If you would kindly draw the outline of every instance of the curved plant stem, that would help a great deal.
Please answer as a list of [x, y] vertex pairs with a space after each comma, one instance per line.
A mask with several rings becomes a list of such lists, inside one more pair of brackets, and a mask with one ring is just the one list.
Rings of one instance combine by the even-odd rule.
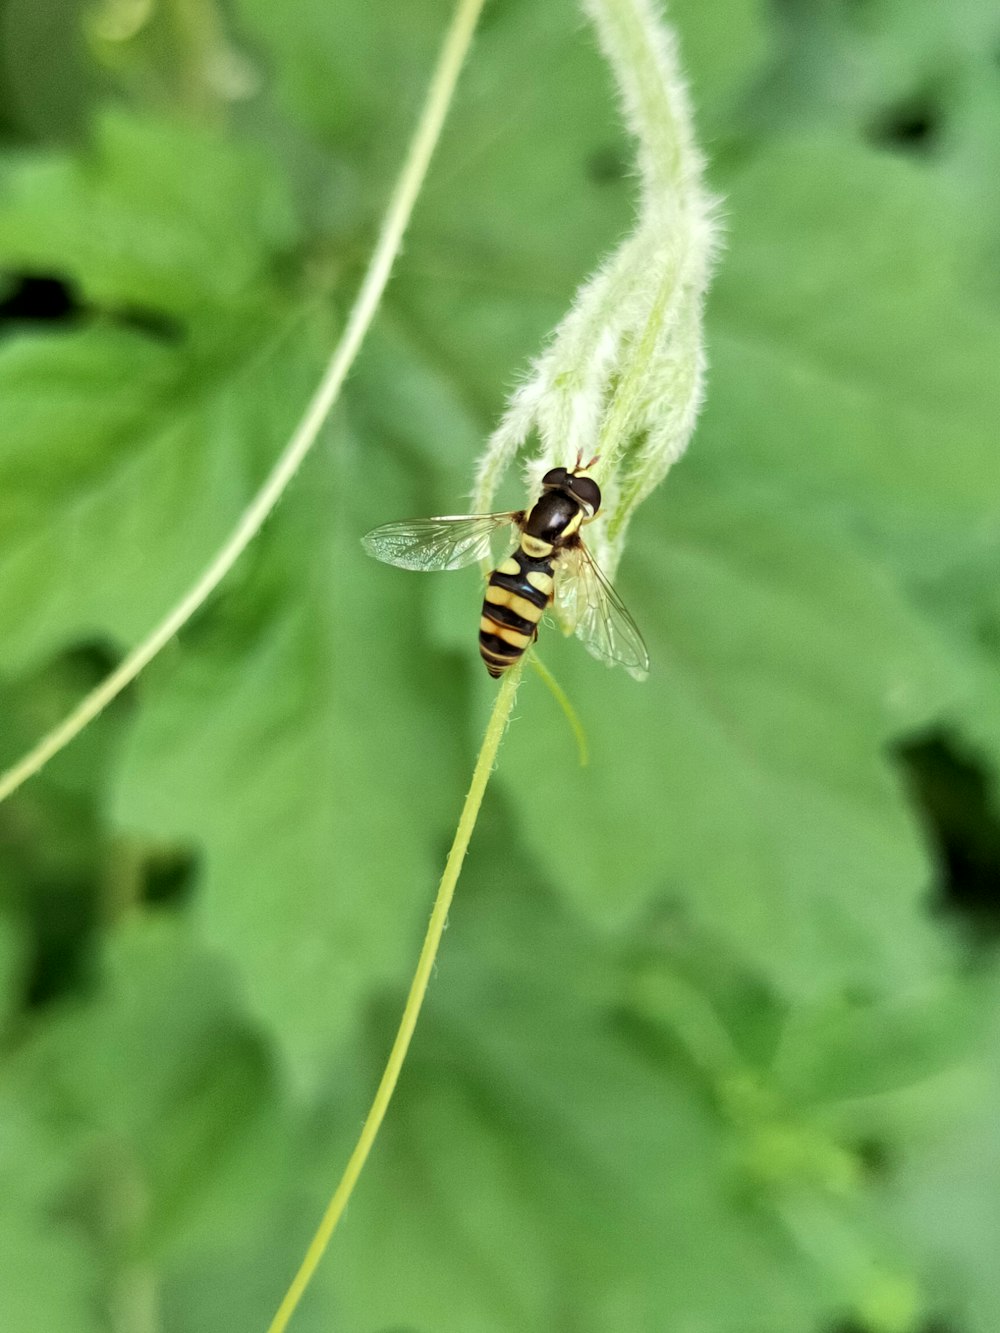
[[383, 222], [367, 271], [331, 360], [301, 420], [273, 468], [216, 555], [166, 616], [80, 704], [33, 748], [0, 777], [0, 802], [8, 797], [78, 735], [134, 679], [199, 610], [261, 528], [312, 447], [327, 416], [335, 402], [376, 313], [436, 145], [484, 0], [458, 0], [409, 150]]
[[446, 863], [397, 1033], [365, 1123], [339, 1182], [297, 1272], [268, 1329], [268, 1333], [283, 1333], [309, 1284], [346, 1207], [384, 1119], [409, 1048], [430, 979], [458, 879], [501, 740], [508, 722], [523, 667], [520, 663], [505, 673], [491, 714], [452, 845]]
[[546, 685], [566, 718], [575, 739], [580, 767], [586, 767], [589, 763], [589, 748], [585, 729], [577, 713], [565, 691], [541, 660], [536, 651], [532, 651], [529, 658], [530, 664]]

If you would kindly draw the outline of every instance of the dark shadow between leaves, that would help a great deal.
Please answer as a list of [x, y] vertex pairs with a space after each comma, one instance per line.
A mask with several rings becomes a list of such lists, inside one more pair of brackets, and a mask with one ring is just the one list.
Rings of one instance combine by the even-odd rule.
[[993, 944], [1000, 940], [1000, 811], [994, 777], [986, 764], [948, 733], [936, 730], [897, 747], [897, 755], [916, 806], [938, 857], [938, 879], [934, 887], [933, 906], [939, 912], [960, 917], [971, 929], [975, 939]]
[[178, 321], [167, 315], [153, 310], [134, 308], [102, 310], [83, 301], [72, 282], [58, 275], [23, 272], [4, 275], [0, 295], [0, 333], [8, 329], [35, 325], [71, 327], [78, 326], [90, 319], [99, 318], [158, 340], [171, 343], [179, 342], [184, 337], [184, 329]]
[[[914, 1333], [964, 1333], [959, 1325], [934, 1317], [915, 1328]], [[878, 1333], [868, 1325], [852, 1321], [834, 1325], [823, 1333]]]
[[927, 94], [922, 94], [907, 99], [887, 109], [875, 117], [868, 130], [868, 138], [877, 147], [895, 152], [924, 157], [932, 155], [939, 146], [944, 118], [938, 99]]

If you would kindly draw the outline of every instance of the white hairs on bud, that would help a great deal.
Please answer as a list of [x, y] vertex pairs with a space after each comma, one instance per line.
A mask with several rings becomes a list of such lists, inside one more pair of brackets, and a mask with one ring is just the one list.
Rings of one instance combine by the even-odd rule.
[[579, 289], [573, 304], [515, 392], [480, 461], [473, 498], [478, 511], [490, 510], [503, 475], [536, 435], [539, 447], [522, 459], [525, 481], [533, 495], [546, 469], [600, 454], [594, 473], [605, 494], [601, 517], [587, 533], [598, 559], [613, 573], [633, 511], [663, 479], [688, 444], [702, 399], [705, 364], [702, 327], [703, 307], [715, 249], [714, 201], [703, 184], [703, 161], [695, 145], [689, 101], [672, 35], [649, 0], [581, 0], [615, 77], [626, 123], [636, 142], [641, 186], [635, 230]]

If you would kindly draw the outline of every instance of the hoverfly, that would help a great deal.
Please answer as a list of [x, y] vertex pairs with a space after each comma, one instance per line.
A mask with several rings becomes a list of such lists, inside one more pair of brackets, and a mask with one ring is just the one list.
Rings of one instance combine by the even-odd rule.
[[562, 617], [593, 655], [609, 665], [622, 665], [634, 678], [643, 679], [648, 671], [648, 653], [637, 626], [580, 537], [580, 527], [596, 518], [603, 500], [597, 482], [585, 472], [596, 460], [582, 468], [579, 457], [574, 468], [556, 467], [542, 477], [542, 494], [528, 510], [479, 515], [443, 516], [384, 524], [362, 537], [363, 548], [376, 559], [401, 568], [422, 571], [453, 570], [490, 558], [490, 537], [510, 525], [520, 532], [519, 546], [489, 576], [480, 620], [479, 649], [488, 671], [495, 679], [513, 665], [537, 637], [541, 614], [555, 601]]

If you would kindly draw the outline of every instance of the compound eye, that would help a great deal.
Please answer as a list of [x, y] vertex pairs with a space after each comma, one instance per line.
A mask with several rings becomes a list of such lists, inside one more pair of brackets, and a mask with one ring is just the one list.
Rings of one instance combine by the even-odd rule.
[[593, 479], [586, 477], [576, 477], [571, 480], [571, 487], [577, 498], [590, 508], [592, 514], [596, 514], [601, 507], [602, 497], [599, 486]]
[[566, 470], [563, 466], [550, 470], [542, 477], [542, 486], [560, 486], [566, 484], [568, 475]]

